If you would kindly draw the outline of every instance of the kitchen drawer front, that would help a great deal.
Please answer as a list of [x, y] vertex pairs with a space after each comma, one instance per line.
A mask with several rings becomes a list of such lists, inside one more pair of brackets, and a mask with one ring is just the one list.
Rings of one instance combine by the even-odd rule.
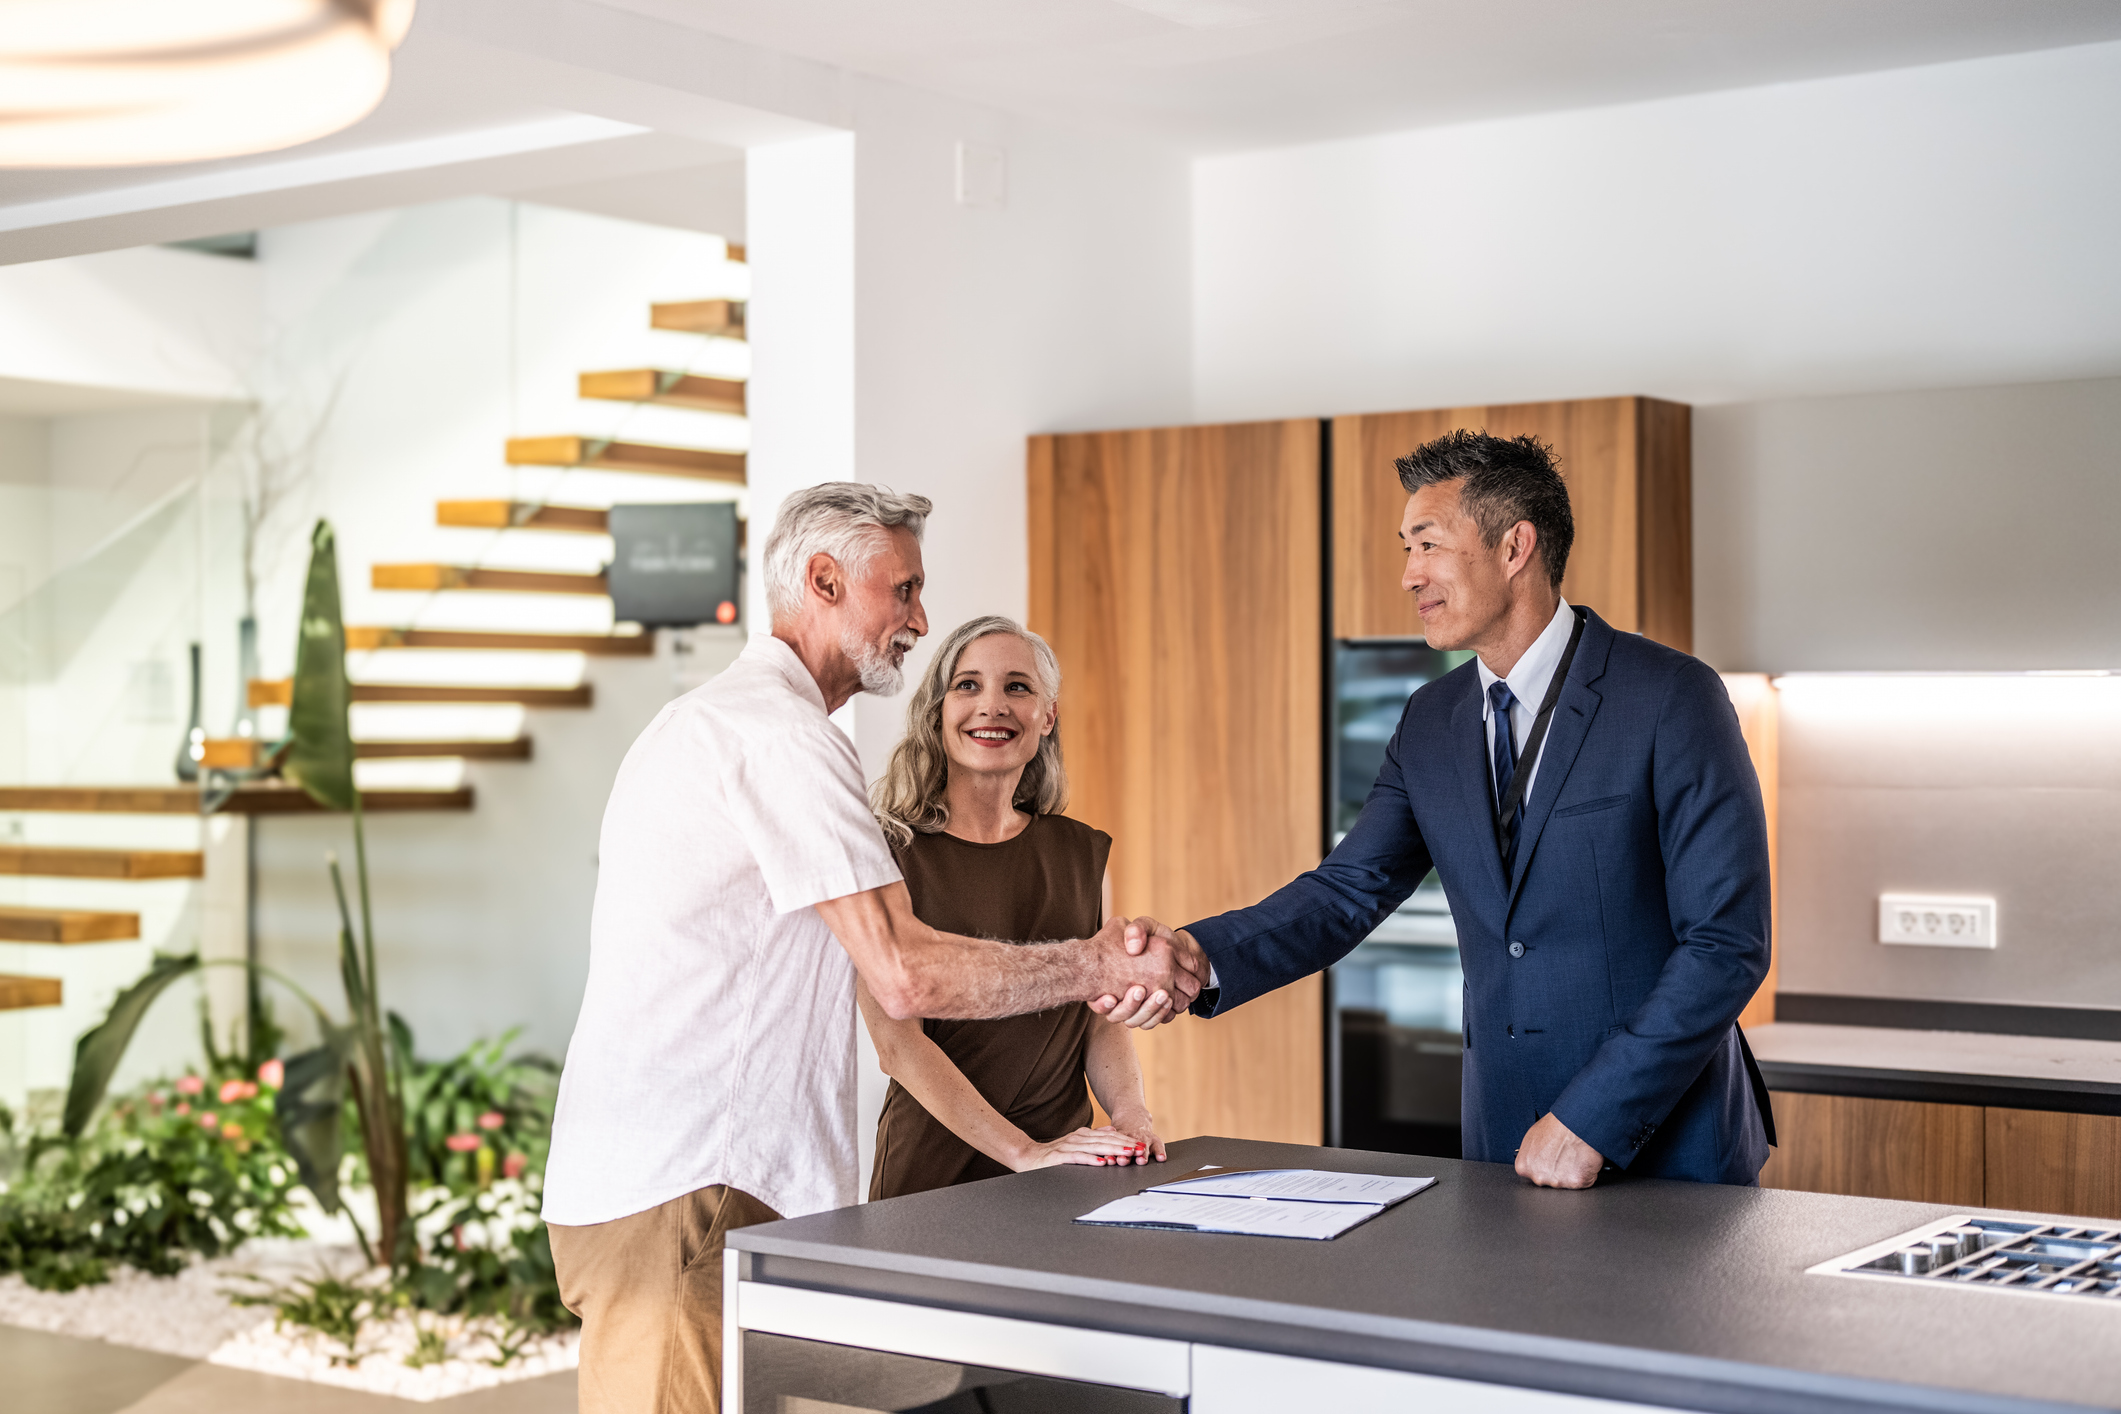
[[1152, 1392], [1182, 1399], [1190, 1392], [1189, 1346], [1184, 1342], [1069, 1327], [733, 1279], [724, 1288], [735, 1300], [725, 1300], [725, 1373], [736, 1374], [741, 1331], [749, 1330], [951, 1363], [1007, 1369], [1035, 1375]]
[[1664, 1408], [1435, 1376], [1326, 1362], [1206, 1345], [1193, 1346], [1191, 1414], [1289, 1414], [1293, 1410], [1417, 1410], [1424, 1414], [1673, 1414]]

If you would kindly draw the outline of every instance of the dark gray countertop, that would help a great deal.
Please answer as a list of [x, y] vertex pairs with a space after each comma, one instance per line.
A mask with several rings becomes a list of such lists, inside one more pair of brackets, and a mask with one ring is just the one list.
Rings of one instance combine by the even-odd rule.
[[1785, 1022], [1753, 1028], [1746, 1034], [1770, 1088], [1797, 1092], [2115, 1115], [2121, 1115], [2121, 1042], [2064, 1038]]
[[[1204, 1137], [1172, 1145], [1170, 1165], [1123, 1170], [1056, 1168], [734, 1231], [748, 1278], [945, 1307], [1731, 1414], [1882, 1409], [1992, 1411], [2121, 1406], [2121, 1304], [1804, 1274], [1807, 1268], [1958, 1210], [1932, 1205], [1626, 1178], [1582, 1193], [1534, 1189], [1502, 1166]], [[1440, 1184], [1332, 1242], [1083, 1227], [1070, 1220], [1103, 1202], [1205, 1163], [1439, 1176]]]

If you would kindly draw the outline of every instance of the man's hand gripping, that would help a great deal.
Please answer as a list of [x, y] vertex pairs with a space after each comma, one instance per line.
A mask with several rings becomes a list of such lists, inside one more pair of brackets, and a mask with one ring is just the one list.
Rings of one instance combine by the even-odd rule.
[[1124, 922], [1121, 938], [1127, 957], [1135, 961], [1136, 970], [1143, 963], [1166, 969], [1155, 981], [1130, 985], [1117, 994], [1108, 993], [1090, 1004], [1093, 1011], [1131, 1028], [1152, 1029], [1188, 1008], [1209, 979], [1210, 969], [1205, 955], [1188, 933], [1176, 932], [1147, 916]]

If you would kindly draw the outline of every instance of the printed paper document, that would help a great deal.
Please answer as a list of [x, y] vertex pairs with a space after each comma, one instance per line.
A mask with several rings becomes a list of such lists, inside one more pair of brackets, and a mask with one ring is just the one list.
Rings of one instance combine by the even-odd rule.
[[1109, 1203], [1075, 1220], [1086, 1224], [1159, 1228], [1324, 1240], [1334, 1238], [1437, 1182], [1433, 1179], [1301, 1170], [1223, 1170], [1211, 1165], [1186, 1176]]

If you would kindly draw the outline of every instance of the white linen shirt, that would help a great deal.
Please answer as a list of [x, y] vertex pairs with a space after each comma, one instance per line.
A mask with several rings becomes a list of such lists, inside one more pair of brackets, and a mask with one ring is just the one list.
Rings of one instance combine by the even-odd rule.
[[[1497, 681], [1507, 681], [1514, 699], [1510, 712], [1514, 760], [1522, 756], [1531, 730], [1574, 627], [1574, 612], [1566, 600], [1560, 600], [1553, 619], [1518, 660], [1506, 678], [1500, 678], [1476, 658], [1488, 752], [1489, 776], [1493, 779], [1496, 719], [1488, 689]], [[1523, 801], [1529, 805], [1544, 751], [1543, 747], [1530, 765]]]
[[811, 905], [889, 884], [902, 876], [870, 811], [853, 743], [829, 720], [821, 690], [790, 647], [769, 635], [757, 635], [725, 672], [664, 707], [629, 750], [619, 770], [603, 819], [586, 991], [560, 1085], [543, 1200], [543, 1217], [561, 1225], [590, 1225], [623, 1218], [716, 1183], [734, 1186], [787, 1217], [850, 1205], [857, 1199], [854, 971], [850, 959]]

